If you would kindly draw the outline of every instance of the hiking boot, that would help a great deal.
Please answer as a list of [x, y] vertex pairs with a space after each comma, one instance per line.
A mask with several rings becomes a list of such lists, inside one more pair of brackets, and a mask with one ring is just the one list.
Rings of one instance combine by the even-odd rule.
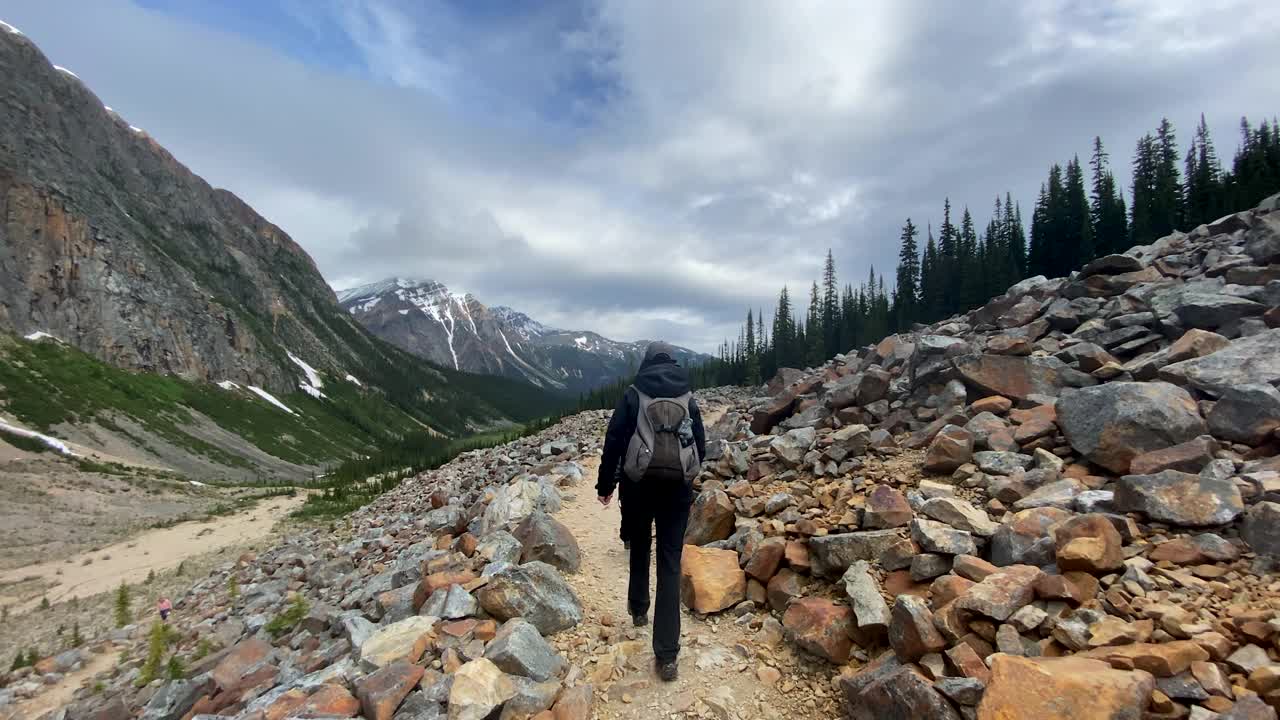
[[637, 614], [633, 616], [633, 622], [634, 626], [638, 627], [642, 627], [648, 624], [647, 614]]
[[670, 682], [675, 681], [678, 677], [678, 671], [677, 662], [673, 660], [668, 662], [657, 662], [657, 673], [660, 679], [665, 682]]

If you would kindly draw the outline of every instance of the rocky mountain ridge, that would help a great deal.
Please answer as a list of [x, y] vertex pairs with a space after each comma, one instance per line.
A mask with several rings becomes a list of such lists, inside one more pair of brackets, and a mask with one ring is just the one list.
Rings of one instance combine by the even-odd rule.
[[[218, 384], [228, 393], [265, 404], [268, 395], [291, 407], [295, 394], [325, 402], [317, 411], [330, 430], [358, 437], [393, 437], [424, 426], [451, 435], [549, 413], [560, 399], [509, 383], [478, 382], [449, 368], [438, 368], [376, 339], [344, 312], [309, 256], [289, 235], [228, 191], [209, 186], [147, 134], [104, 105], [74, 73], [51, 64], [29, 37], [5, 29], [0, 35], [0, 235], [0, 332], [15, 337], [53, 338], [115, 368], [177, 378], [198, 386]], [[20, 361], [26, 353], [6, 342], [0, 348], [11, 370], [0, 391], [11, 414], [20, 400], [35, 409], [16, 418], [48, 432], [59, 421], [81, 426], [93, 419], [69, 410], [54, 418], [40, 409], [38, 392], [62, 392], [67, 407], [82, 405], [78, 386], [55, 387], [49, 372]], [[205, 389], [185, 387], [180, 391], [159, 382], [142, 394], [165, 404], [175, 394], [205, 394]], [[152, 407], [110, 407], [97, 414], [117, 412], [150, 422]], [[312, 380], [319, 372], [332, 381], [331, 392], [320, 393]], [[98, 378], [104, 373], [69, 372], [71, 383]], [[117, 385], [133, 383], [130, 378], [116, 375]], [[120, 395], [131, 403], [139, 389]], [[211, 412], [226, 404], [211, 400]]]
[[[1022, 718], [1275, 718], [1280, 691], [1280, 394], [1280, 198], [1278, 194], [1256, 209], [1092, 263], [1069, 278], [1025, 280], [981, 309], [838, 356], [819, 368], [783, 370], [754, 398], [722, 392], [730, 408], [715, 424], [685, 539], [681, 590], [689, 624], [728, 621], [754, 634], [726, 651], [756, 664], [754, 692], [778, 684], [809, 702], [748, 703], [704, 688], [667, 709], [677, 717]], [[152, 720], [285, 717], [294, 712], [374, 719], [643, 717], [652, 707], [625, 708], [653, 679], [634, 640], [618, 634], [610, 617], [587, 617], [568, 581], [582, 561], [574, 537], [554, 515], [593, 460], [606, 413], [585, 413], [533, 438], [465, 456], [403, 485], [350, 517], [346, 537], [315, 530], [264, 554], [224, 565], [182, 597], [179, 608], [199, 619], [176, 643], [186, 653], [204, 639], [223, 648], [189, 667], [189, 679], [135, 684], [144, 668], [136, 659], [111, 672], [101, 693], [81, 691], [59, 719], [139, 716]], [[781, 642], [831, 669], [829, 682], [815, 681], [777, 650]], [[54, 657], [9, 681], [26, 693], [58, 666]], [[141, 655], [142, 632], [125, 630], [117, 638]], [[232, 576], [243, 589], [234, 599], [225, 591]], [[273, 632], [271, 616], [293, 619]]]
[[[487, 307], [471, 294], [455, 293], [441, 283], [423, 279], [393, 278], [337, 292], [343, 308], [373, 334], [403, 349], [442, 366], [470, 372], [504, 376], [525, 381], [552, 391], [586, 392], [634, 372], [649, 341], [617, 342], [590, 331], [570, 331], [548, 327], [513, 309], [502, 306]], [[692, 350], [677, 348], [682, 364], [697, 363], [707, 357]]]

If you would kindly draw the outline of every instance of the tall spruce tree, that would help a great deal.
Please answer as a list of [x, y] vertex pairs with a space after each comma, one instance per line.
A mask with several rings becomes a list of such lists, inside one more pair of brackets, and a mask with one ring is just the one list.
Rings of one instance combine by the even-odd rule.
[[823, 345], [823, 358], [829, 358], [840, 352], [839, 314], [840, 310], [839, 301], [839, 289], [837, 283], [835, 263], [831, 249], [828, 249], [823, 271], [821, 316]]
[[919, 289], [921, 301], [921, 307], [917, 318], [923, 322], [930, 322], [942, 313], [942, 301], [944, 290], [941, 274], [939, 251], [930, 224], [927, 230], [927, 238], [923, 257], [921, 263]]
[[962, 312], [976, 306], [983, 298], [982, 278], [978, 255], [978, 239], [971, 213], [966, 205], [963, 212], [959, 234], [958, 253], [955, 272], [959, 273], [957, 304], [953, 311]]
[[1180, 227], [1183, 204], [1181, 196], [1181, 185], [1179, 177], [1179, 156], [1174, 129], [1168, 118], [1162, 118], [1156, 137], [1156, 160], [1154, 182], [1153, 227], [1156, 238], [1163, 237]]
[[920, 319], [919, 312], [919, 295], [920, 267], [919, 252], [916, 240], [919, 231], [908, 217], [900, 235], [899, 261], [896, 274], [894, 300], [895, 324], [898, 329], [906, 329], [914, 322]]
[[1093, 152], [1090, 162], [1092, 174], [1092, 186], [1090, 210], [1096, 253], [1102, 255], [1121, 252], [1127, 247], [1128, 231], [1124, 201], [1108, 165], [1108, 157], [1100, 137], [1095, 137]]
[[949, 316], [957, 310], [960, 278], [957, 266], [959, 251], [959, 234], [951, 219], [951, 205], [948, 197], [944, 201], [944, 212], [942, 225], [940, 229], [938, 265], [936, 269], [942, 286], [938, 316]]
[[1093, 226], [1089, 203], [1085, 191], [1083, 173], [1077, 156], [1067, 166], [1065, 186], [1063, 231], [1064, 235], [1060, 241], [1062, 251], [1059, 266], [1059, 275], [1065, 275], [1097, 256], [1093, 235]]
[[810, 367], [820, 365], [825, 359], [825, 339], [824, 335], [822, 298], [819, 291], [818, 284], [815, 280], [811, 288], [809, 311], [806, 323], [804, 357], [806, 364]]
[[1148, 244], [1158, 237], [1156, 225], [1156, 175], [1157, 153], [1155, 140], [1152, 135], [1146, 134], [1138, 141], [1134, 156], [1132, 171], [1132, 200], [1130, 208], [1130, 243], [1136, 245]]
[[1222, 181], [1222, 170], [1203, 113], [1186, 156], [1183, 196], [1184, 205], [1183, 216], [1183, 226], [1188, 229], [1214, 220], [1225, 212], [1226, 206]]

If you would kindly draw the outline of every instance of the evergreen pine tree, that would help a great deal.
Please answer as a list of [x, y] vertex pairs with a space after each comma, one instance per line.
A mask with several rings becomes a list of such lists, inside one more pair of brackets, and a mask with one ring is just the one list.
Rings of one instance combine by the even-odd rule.
[[1093, 226], [1089, 203], [1086, 195], [1082, 170], [1077, 156], [1067, 166], [1065, 186], [1062, 250], [1062, 262], [1059, 268], [1060, 275], [1066, 275], [1097, 256], [1093, 235]]
[[1154, 175], [1153, 229], [1155, 239], [1169, 234], [1179, 227], [1183, 206], [1178, 166], [1179, 158], [1173, 125], [1163, 117], [1156, 136], [1156, 161]]
[[971, 214], [966, 205], [962, 215], [956, 272], [960, 273], [959, 284], [959, 293], [957, 311], [965, 311], [978, 305], [983, 298], [982, 277], [978, 259], [978, 239]]
[[744, 383], [749, 386], [756, 386], [761, 384], [759, 350], [757, 343], [753, 313], [749, 309], [746, 323], [745, 344], [746, 359], [745, 360]]
[[823, 358], [829, 358], [840, 352], [839, 331], [839, 293], [832, 251], [828, 249], [823, 271], [821, 316], [823, 343]]
[[951, 221], [951, 207], [948, 197], [944, 202], [944, 217], [940, 232], [938, 265], [935, 269], [942, 286], [940, 299], [941, 303], [939, 316], [949, 316], [958, 310], [959, 302], [958, 298], [960, 275], [958, 271], [959, 234]]
[[127, 626], [131, 621], [130, 602], [130, 592], [127, 584], [122, 582], [117, 591], [114, 606], [114, 619], [116, 627], [118, 628]]
[[920, 261], [916, 238], [918, 231], [909, 217], [901, 230], [899, 258], [896, 276], [894, 299], [895, 324], [898, 329], [907, 329], [914, 322], [920, 319], [918, 310], [919, 306]]
[[1115, 179], [1108, 166], [1109, 155], [1105, 151], [1100, 137], [1095, 137], [1093, 153], [1090, 163], [1093, 178], [1090, 211], [1096, 254], [1101, 255], [1120, 252], [1127, 248], [1128, 235], [1127, 220], [1123, 198], [1118, 189]]
[[1136, 245], [1148, 244], [1158, 237], [1156, 226], [1156, 150], [1155, 139], [1148, 133], [1139, 140], [1135, 152], [1132, 171], [1132, 201], [1130, 207], [1130, 243]]
[[1039, 275], [1049, 276], [1052, 272], [1052, 258], [1050, 252], [1050, 204], [1048, 190], [1042, 183], [1032, 215], [1027, 273], [1032, 276]]
[[923, 322], [930, 322], [942, 313], [942, 299], [944, 291], [942, 280], [939, 275], [940, 267], [939, 251], [930, 224], [927, 230], [927, 238], [921, 266], [919, 287], [920, 286], [921, 307], [917, 319]]
[[809, 367], [819, 366], [825, 359], [825, 338], [823, 320], [823, 304], [818, 285], [816, 280], [811, 287], [810, 304], [806, 325], [805, 350], [804, 361]]

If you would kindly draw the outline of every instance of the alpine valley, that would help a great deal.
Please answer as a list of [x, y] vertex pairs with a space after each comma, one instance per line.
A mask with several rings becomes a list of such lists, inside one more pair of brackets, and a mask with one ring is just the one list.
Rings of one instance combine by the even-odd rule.
[[[467, 372], [489, 374], [522, 380], [552, 391], [586, 392], [634, 372], [649, 341], [623, 342], [611, 340], [591, 331], [572, 331], [548, 327], [507, 306], [486, 307], [470, 294], [455, 293], [441, 283], [419, 279], [392, 278], [338, 292], [338, 301], [357, 321], [377, 337], [436, 364]], [[678, 347], [679, 361], [686, 365], [704, 362], [709, 356]]]

